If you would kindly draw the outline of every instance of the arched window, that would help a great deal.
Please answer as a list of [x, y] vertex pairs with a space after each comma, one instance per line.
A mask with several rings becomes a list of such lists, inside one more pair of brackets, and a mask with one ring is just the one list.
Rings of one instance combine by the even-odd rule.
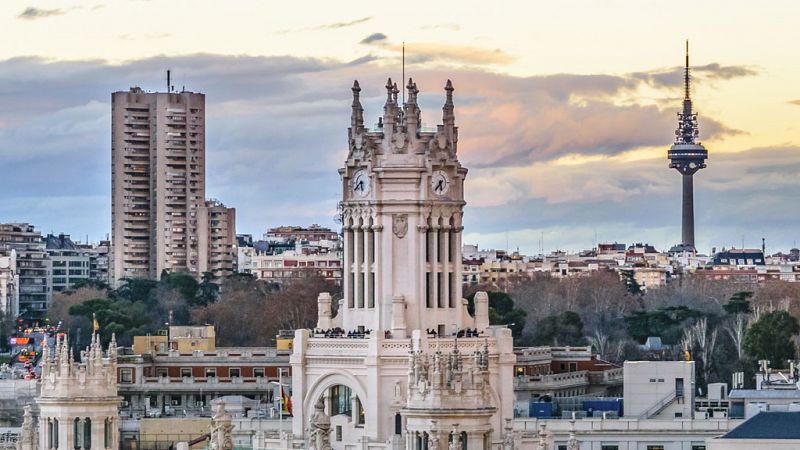
[[396, 412], [394, 420], [395, 434], [398, 435], [402, 434], [402, 418], [400, 414]]
[[82, 423], [81, 419], [75, 418], [73, 422], [74, 449], [79, 450], [83, 448], [83, 430]]
[[84, 449], [91, 449], [92, 444], [91, 439], [92, 430], [91, 427], [91, 418], [86, 418], [83, 423], [84, 427], [83, 428], [83, 441]]
[[111, 422], [109, 418], [104, 419], [104, 448], [109, 448], [111, 447], [110, 442], [110, 437], [111, 433], [110, 426]]
[[52, 419], [52, 429], [50, 438], [51, 442], [51, 448], [58, 448], [59, 444], [59, 426], [58, 419]]

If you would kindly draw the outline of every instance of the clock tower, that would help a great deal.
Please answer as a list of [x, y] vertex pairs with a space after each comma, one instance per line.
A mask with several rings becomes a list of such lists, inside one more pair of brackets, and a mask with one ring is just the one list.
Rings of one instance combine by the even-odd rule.
[[416, 329], [449, 333], [465, 327], [466, 309], [462, 294], [461, 265], [461, 236], [464, 201], [463, 188], [467, 171], [459, 162], [457, 156], [458, 129], [455, 125], [452, 82], [447, 81], [442, 123], [434, 129], [423, 128], [417, 98], [418, 88], [411, 78], [407, 83], [408, 101], [398, 106], [398, 86], [389, 79], [387, 83], [384, 113], [374, 128], [365, 128], [358, 81], [354, 83], [348, 157], [340, 172], [343, 192], [341, 207], [344, 237], [344, 296], [340, 311], [343, 329], [365, 329], [389, 331], [399, 338]]
[[[457, 159], [458, 130], [455, 125], [452, 82], [446, 82], [442, 124], [430, 129], [422, 126], [417, 85], [409, 78], [407, 102], [398, 105], [398, 86], [388, 80], [383, 115], [374, 127], [365, 127], [358, 82], [354, 82], [348, 156], [340, 171], [342, 195], [340, 209], [344, 239], [344, 295], [334, 316], [331, 295], [322, 292], [318, 299], [318, 323], [314, 330], [296, 329], [290, 361], [292, 368], [292, 436], [307, 440], [308, 448], [342, 450], [361, 448], [392, 450], [445, 450], [449, 448], [495, 448], [502, 440], [499, 431], [513, 416], [513, 341], [510, 328], [489, 325], [489, 298], [485, 292], [475, 293], [474, 314], [467, 313], [467, 301], [462, 298], [461, 253], [464, 182], [467, 172]], [[326, 443], [329, 433], [337, 437]]]

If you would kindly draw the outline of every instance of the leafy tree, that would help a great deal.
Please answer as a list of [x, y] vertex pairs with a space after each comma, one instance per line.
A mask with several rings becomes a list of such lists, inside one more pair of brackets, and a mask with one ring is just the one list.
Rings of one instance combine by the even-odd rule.
[[754, 360], [766, 359], [775, 367], [783, 367], [787, 360], [795, 358], [796, 354], [795, 346], [793, 339], [800, 331], [800, 326], [797, 319], [785, 311], [775, 311], [762, 314], [758, 320], [750, 326], [745, 335], [744, 342], [744, 352]]
[[729, 314], [748, 314], [752, 312], [751, 304], [749, 299], [755, 294], [749, 291], [741, 291], [733, 294], [725, 305], [723, 305], [723, 309]]
[[199, 285], [198, 300], [196, 303], [203, 306], [207, 305], [216, 301], [219, 295], [219, 285], [215, 283], [213, 273], [209, 272], [204, 272], [201, 281]]
[[586, 345], [586, 339], [584, 335], [583, 323], [579, 315], [572, 311], [567, 311], [560, 314], [548, 316], [538, 322], [533, 338], [534, 345], [568, 345], [573, 346]]
[[159, 287], [163, 286], [177, 290], [190, 306], [205, 304], [199, 297], [200, 286], [195, 277], [185, 272], [178, 272], [170, 273], [165, 271], [162, 275], [161, 279], [159, 283]]
[[625, 327], [629, 336], [640, 343], [644, 343], [650, 336], [660, 336], [663, 342], [669, 344], [676, 344], [681, 340], [685, 327], [692, 324], [697, 320], [705, 315], [700, 312], [683, 306], [663, 308], [655, 311], [635, 311], [624, 318]]

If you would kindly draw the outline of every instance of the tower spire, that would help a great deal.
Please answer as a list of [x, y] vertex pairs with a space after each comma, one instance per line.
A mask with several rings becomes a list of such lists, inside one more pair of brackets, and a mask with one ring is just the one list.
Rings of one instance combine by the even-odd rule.
[[351, 126], [354, 131], [360, 130], [363, 126], [363, 108], [360, 102], [360, 93], [361, 89], [357, 80], [355, 80], [352, 88], [353, 98], [351, 118]]
[[682, 112], [678, 113], [679, 119], [678, 129], [676, 131], [676, 144], [695, 144], [696, 137], [699, 135], [699, 131], [697, 121], [697, 114], [693, 112], [692, 102], [690, 95], [690, 68], [689, 63], [688, 38], [686, 41], [684, 77], [684, 87], [685, 95], [683, 101], [683, 107]]
[[685, 100], [690, 100], [690, 77], [689, 54], [689, 44], [688, 39], [686, 40], [685, 61], [684, 81], [685, 87]]

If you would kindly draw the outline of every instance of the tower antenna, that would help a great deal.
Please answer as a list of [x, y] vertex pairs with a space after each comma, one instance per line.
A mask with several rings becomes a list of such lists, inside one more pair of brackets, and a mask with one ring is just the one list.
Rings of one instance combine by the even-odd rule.
[[171, 70], [167, 69], [167, 92], [170, 92], [171, 80]]
[[[401, 81], [402, 79], [405, 83], [405, 44], [403, 40], [402, 47], [402, 72]], [[402, 89], [402, 102], [405, 103], [405, 89]]]
[[686, 42], [685, 59], [685, 72], [684, 76], [685, 88], [685, 99], [690, 99], [690, 83], [689, 48], [689, 43], [687, 38]]

